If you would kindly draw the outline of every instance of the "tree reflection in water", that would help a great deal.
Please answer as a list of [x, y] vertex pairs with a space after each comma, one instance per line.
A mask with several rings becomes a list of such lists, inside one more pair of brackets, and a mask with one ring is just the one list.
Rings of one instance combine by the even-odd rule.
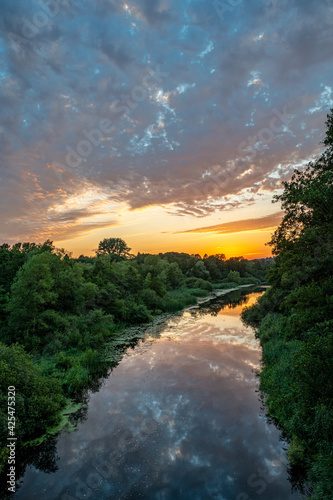
[[[239, 306], [247, 303], [249, 299], [249, 293], [253, 291], [252, 287], [244, 290], [240, 289], [234, 290], [225, 295], [218, 297], [214, 299], [206, 306], [201, 306], [198, 312], [201, 315], [206, 315], [217, 316], [226, 306], [230, 309], [233, 309]], [[256, 292], [260, 292], [261, 289], [256, 288]]]
[[[177, 323], [182, 319], [183, 312], [172, 314], [161, 315], [153, 323], [129, 329], [126, 342], [118, 344], [119, 358], [117, 363], [103, 367], [103, 373], [96, 377], [88, 390], [81, 394], [80, 401], [87, 404], [70, 417], [71, 423], [79, 426], [87, 419], [88, 403], [92, 394], [98, 392], [122, 358], [127, 353], [136, 347], [140, 338], [143, 350], [148, 349], [165, 331], [171, 317], [173, 326], [168, 327], [177, 329]], [[24, 476], [27, 468], [31, 466], [40, 471], [50, 474], [54, 473], [58, 470], [57, 437], [53, 437], [39, 446], [31, 447], [18, 450], [18, 462], [16, 471], [18, 480]], [[212, 300], [208, 303], [197, 308], [187, 309], [193, 319], [206, 315], [217, 316], [223, 309], [226, 311], [247, 303], [253, 290], [249, 288], [241, 290], [236, 290]], [[289, 479], [295, 491], [304, 492], [304, 471], [298, 466], [288, 465]], [[0, 497], [4, 499], [12, 498], [14, 495], [9, 495], [6, 486], [7, 479], [3, 478]], [[266, 409], [263, 402], [262, 416], [267, 418], [267, 423], [273, 423], [278, 427], [277, 423], [266, 414]], [[281, 441], [286, 439], [281, 431]], [[256, 288], [256, 292], [261, 291]], [[146, 338], [141, 337], [145, 334]]]
[[[57, 455], [57, 438], [55, 437], [48, 440], [38, 446], [19, 448], [16, 449], [16, 456], [17, 458], [15, 468], [17, 483], [16, 490], [18, 490], [19, 486], [18, 482], [24, 475], [28, 466], [33, 466], [37, 469], [46, 473], [55, 473], [58, 469], [57, 462], [59, 458]], [[0, 499], [9, 499], [15, 497], [12, 493], [8, 491], [7, 478], [4, 473], [1, 474], [0, 493]]]

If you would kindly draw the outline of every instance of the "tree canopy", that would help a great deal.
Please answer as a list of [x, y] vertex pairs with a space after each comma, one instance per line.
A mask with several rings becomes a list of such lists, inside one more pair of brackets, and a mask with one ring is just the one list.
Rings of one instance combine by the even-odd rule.
[[284, 193], [275, 197], [275, 201], [280, 201], [285, 212], [282, 222], [275, 232], [270, 243], [276, 256], [274, 264], [268, 274], [268, 280], [271, 286], [257, 304], [243, 313], [244, 320], [256, 327], [263, 349], [263, 369], [261, 373], [261, 386], [270, 414], [278, 420], [291, 440], [289, 455], [291, 462], [304, 468], [308, 482], [315, 484], [311, 499], [318, 500], [330, 498], [333, 487], [333, 441], [332, 437], [333, 419], [333, 200], [333, 109], [326, 120], [327, 129], [324, 143], [327, 147], [317, 160], [308, 164], [304, 170], [296, 169], [290, 181], [284, 183]]
[[[231, 288], [240, 284], [258, 284], [263, 280], [272, 260], [247, 261], [243, 259], [225, 260], [223, 255], [209, 256], [203, 259], [197, 254], [192, 255], [174, 252], [156, 255], [146, 254], [131, 255], [129, 246], [120, 238], [107, 238], [100, 242], [95, 258], [82, 255], [76, 259], [63, 250], [56, 249], [51, 241], [40, 244], [31, 243], [3, 244], [0, 248], [0, 362], [4, 375], [0, 381], [0, 400], [5, 402], [9, 383], [20, 389], [20, 439], [32, 437], [59, 421], [61, 408], [68, 397], [76, 397], [94, 385], [112, 363], [117, 363], [122, 356], [113, 343], [121, 344], [121, 337], [124, 327], [151, 321], [153, 316], [166, 312], [176, 312], [188, 305], [197, 304], [197, 297], [207, 296], [215, 288]], [[5, 433], [0, 433], [0, 468], [5, 463], [7, 454]], [[7, 422], [6, 406], [2, 405], [0, 409], [0, 422]], [[111, 343], [107, 349], [107, 360], [105, 352], [105, 342]], [[25, 380], [27, 384], [26, 390], [21, 390]]]
[[327, 125], [326, 137], [323, 142], [327, 147], [321, 156], [314, 162], [310, 162], [304, 171], [296, 169], [290, 181], [283, 183], [284, 188], [284, 192], [280, 195], [274, 197], [275, 202], [280, 201], [285, 214], [281, 224], [276, 231], [270, 243], [272, 245], [274, 254], [278, 254], [285, 249], [291, 248], [290, 244], [304, 238], [311, 232], [315, 231], [320, 240], [328, 233], [332, 234], [333, 213], [332, 209], [333, 205], [333, 109], [327, 117], [326, 125]]
[[123, 239], [119, 238], [106, 238], [99, 242], [98, 248], [96, 252], [97, 256], [105, 254], [117, 256], [121, 258], [128, 258], [130, 255], [130, 250], [131, 250]]

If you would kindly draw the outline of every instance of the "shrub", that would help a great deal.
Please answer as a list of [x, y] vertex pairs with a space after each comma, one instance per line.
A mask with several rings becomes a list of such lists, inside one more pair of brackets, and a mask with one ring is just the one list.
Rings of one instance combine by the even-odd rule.
[[[65, 404], [65, 399], [62, 393], [61, 386], [58, 380], [52, 377], [43, 375], [40, 369], [33, 364], [31, 356], [25, 352], [23, 347], [17, 344], [6, 346], [0, 342], [0, 419], [2, 423], [8, 419], [5, 410], [7, 408], [8, 386], [15, 386], [15, 414], [16, 422], [15, 435], [21, 442], [25, 440], [30, 439], [46, 431], [48, 427], [54, 426], [60, 422], [60, 410]], [[0, 435], [0, 440], [2, 448], [6, 445], [7, 431], [7, 426], [1, 426]]]

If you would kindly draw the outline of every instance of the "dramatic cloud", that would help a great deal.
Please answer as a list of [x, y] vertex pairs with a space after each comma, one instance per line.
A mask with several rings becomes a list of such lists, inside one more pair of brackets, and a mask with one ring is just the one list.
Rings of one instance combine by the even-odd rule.
[[257, 218], [241, 220], [220, 224], [210, 226], [202, 227], [184, 231], [180, 231], [183, 233], [203, 233], [212, 232], [220, 234], [225, 234], [236, 233], [245, 231], [260, 230], [269, 230], [279, 225], [281, 221], [283, 216], [283, 212], [278, 212], [270, 215]]
[[[243, 197], [243, 203], [253, 204], [262, 192], [274, 192], [293, 170], [321, 151], [325, 115], [333, 104], [332, 75], [333, 10], [330, 0], [313, 1], [299, 0], [247, 0], [221, 14], [214, 6], [217, 2], [198, 0], [146, 0], [73, 2], [66, 0], [43, 1], [3, 0], [0, 23], [1, 79], [0, 98], [0, 206], [5, 236], [35, 235], [56, 206], [76, 197], [85, 189], [97, 189], [115, 209], [119, 203], [133, 210], [150, 206], [163, 206], [172, 214], [203, 217], [218, 210], [230, 209], [229, 196]], [[68, 212], [67, 224], [81, 224], [75, 212]], [[88, 200], [83, 208], [93, 210]]]

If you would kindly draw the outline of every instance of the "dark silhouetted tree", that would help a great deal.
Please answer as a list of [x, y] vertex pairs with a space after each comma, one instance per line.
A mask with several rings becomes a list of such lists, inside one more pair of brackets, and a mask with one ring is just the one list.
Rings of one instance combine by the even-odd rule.
[[99, 244], [98, 248], [96, 252], [97, 256], [105, 254], [117, 256], [123, 258], [128, 258], [130, 255], [130, 249], [124, 240], [120, 238], [104, 238]]

